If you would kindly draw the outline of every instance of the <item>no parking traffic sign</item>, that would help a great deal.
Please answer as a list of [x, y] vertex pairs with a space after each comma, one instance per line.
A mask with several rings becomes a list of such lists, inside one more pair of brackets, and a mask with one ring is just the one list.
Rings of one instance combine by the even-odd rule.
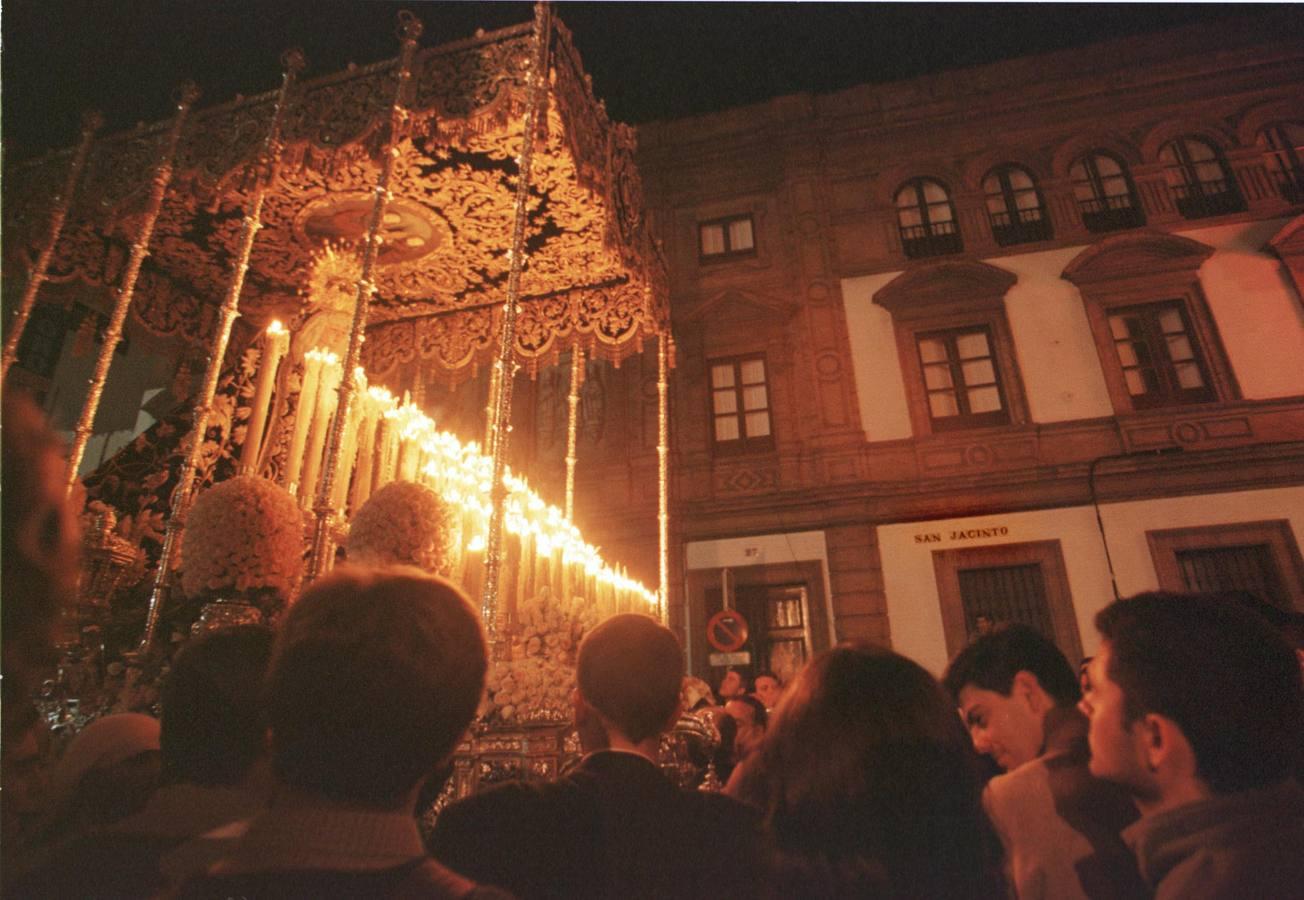
[[731, 653], [740, 649], [745, 643], [750, 632], [745, 618], [736, 610], [727, 609], [716, 613], [708, 620], [706, 628], [707, 639], [713, 648], [723, 653]]

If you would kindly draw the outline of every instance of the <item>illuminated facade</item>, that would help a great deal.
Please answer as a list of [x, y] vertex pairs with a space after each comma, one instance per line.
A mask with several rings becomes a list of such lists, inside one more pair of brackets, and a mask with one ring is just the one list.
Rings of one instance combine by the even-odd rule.
[[[669, 264], [678, 365], [675, 387], [674, 525], [684, 604], [677, 609], [698, 671], [708, 671], [704, 624], [727, 591], [752, 623], [753, 666], [785, 667], [799, 640], [813, 650], [848, 637], [884, 641], [938, 672], [971, 635], [976, 613], [1032, 623], [1051, 633], [1071, 657], [1094, 652], [1093, 614], [1118, 591], [1217, 586], [1261, 590], [1304, 612], [1304, 325], [1304, 204], [1304, 47], [1265, 20], [1205, 26], [823, 96], [801, 95], [640, 129], [640, 167]], [[648, 504], [645, 454], [622, 462], [632, 504]]]

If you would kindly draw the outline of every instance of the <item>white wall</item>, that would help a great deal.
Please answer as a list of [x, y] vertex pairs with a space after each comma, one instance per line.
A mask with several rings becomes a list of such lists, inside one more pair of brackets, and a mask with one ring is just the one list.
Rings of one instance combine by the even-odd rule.
[[[893, 648], [940, 675], [948, 662], [932, 551], [1059, 539], [1084, 653], [1094, 654], [1099, 642], [1092, 623], [1096, 612], [1113, 599], [1106, 557], [1092, 507], [1086, 506], [988, 516], [886, 525], [877, 528]], [[1146, 531], [1278, 519], [1289, 519], [1297, 544], [1304, 544], [1304, 488], [1282, 488], [1101, 505], [1101, 513], [1121, 596], [1159, 587], [1146, 539]], [[996, 538], [950, 541], [951, 531], [1004, 525], [1009, 533]], [[943, 537], [939, 543], [916, 544], [915, 534], [936, 533]]]
[[[805, 561], [820, 561], [830, 645], [837, 643], [832, 612], [832, 599], [825, 538], [823, 531], [808, 531], [691, 542], [686, 545], [686, 569], [691, 570], [737, 568], [749, 566], [790, 564]], [[686, 628], [691, 640], [700, 635], [703, 622], [691, 621], [692, 609], [685, 611], [690, 619]]]
[[1217, 251], [1201, 266], [1199, 277], [1230, 362], [1245, 399], [1263, 399], [1304, 395], [1304, 307], [1292, 288], [1282, 262], [1261, 249], [1289, 220], [1279, 219], [1244, 225], [1240, 224], [1181, 232], [1183, 236], [1214, 247]]
[[[1244, 396], [1249, 400], [1304, 395], [1304, 306], [1291, 288], [1282, 262], [1260, 249], [1286, 223], [1286, 219], [1187, 231], [1180, 234], [1214, 247], [1215, 251], [1198, 273], [1226, 351]], [[1059, 275], [1086, 245], [988, 259], [983, 261], [1019, 276], [1007, 295], [1005, 307], [1032, 422], [1045, 423], [1113, 415], [1098, 356], [1078, 289]], [[860, 411], [868, 441], [908, 439], [913, 435], [891, 314], [872, 302], [873, 294], [902, 273], [895, 271], [841, 281]]]

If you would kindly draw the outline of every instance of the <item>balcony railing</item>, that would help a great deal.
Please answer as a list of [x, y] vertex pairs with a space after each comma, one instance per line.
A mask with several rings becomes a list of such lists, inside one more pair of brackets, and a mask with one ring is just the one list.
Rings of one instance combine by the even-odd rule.
[[1185, 184], [1172, 186], [1178, 210], [1185, 218], [1192, 219], [1221, 215], [1244, 211], [1246, 207], [1245, 201], [1226, 178], [1189, 184]]
[[1005, 246], [1047, 240], [1053, 236], [1052, 227], [1042, 207], [1017, 210], [1017, 218], [1008, 212], [989, 212], [993, 235], [998, 245]]
[[955, 222], [939, 222], [926, 225], [904, 226], [900, 228], [903, 250], [906, 256], [913, 259], [930, 257], [962, 252], [963, 243]]
[[1131, 194], [1127, 194], [1079, 201], [1084, 225], [1091, 232], [1105, 232], [1141, 226], [1145, 224], [1145, 217]]
[[1277, 170], [1272, 173], [1279, 193], [1288, 202], [1294, 204], [1304, 203], [1304, 171], [1288, 170]]

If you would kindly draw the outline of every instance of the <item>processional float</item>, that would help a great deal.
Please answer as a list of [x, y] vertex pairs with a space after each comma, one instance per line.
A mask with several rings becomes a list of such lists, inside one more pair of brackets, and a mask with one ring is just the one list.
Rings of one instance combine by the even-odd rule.
[[[565, 28], [539, 3], [532, 23], [420, 50], [421, 22], [402, 14], [397, 59], [304, 80], [302, 56], [288, 52], [279, 91], [197, 110], [195, 88], [183, 86], [172, 122], [96, 139], [91, 118], [76, 149], [15, 167], [6, 195], [6, 253], [25, 262], [29, 283], [4, 348], [7, 373], [35, 302], [64, 302], [75, 287], [108, 317], [67, 473], [72, 490], [127, 314], [154, 335], [178, 338], [207, 356], [187, 433], [166, 467], [120, 516], [166, 509], [141, 650], [148, 650], [169, 595], [178, 542], [198, 486], [245, 471], [278, 481], [295, 494], [311, 523], [310, 578], [330, 569], [347, 516], [394, 478], [426, 482], [460, 509], [461, 556], [455, 572], [477, 589], [489, 635], [501, 645], [505, 628], [544, 615], [517, 603], [546, 587], [605, 600], [605, 609], [644, 608], [666, 616], [668, 588], [668, 372], [672, 359], [664, 259], [646, 232], [632, 130], [607, 120]], [[653, 339], [658, 353], [659, 589], [653, 594], [597, 554], [572, 525], [579, 390], [587, 357], [618, 363], [641, 351]], [[507, 465], [515, 374], [562, 362], [570, 357], [564, 512], [543, 502]], [[394, 389], [415, 369], [417, 380], [465, 384], [481, 369], [491, 372], [483, 446], [457, 440]]]

